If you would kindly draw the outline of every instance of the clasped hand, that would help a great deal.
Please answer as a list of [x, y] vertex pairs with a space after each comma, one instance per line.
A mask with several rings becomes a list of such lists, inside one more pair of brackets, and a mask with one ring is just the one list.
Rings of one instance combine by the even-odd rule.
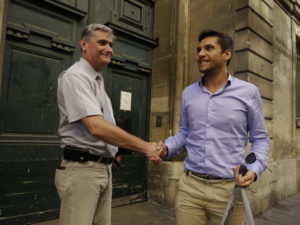
[[149, 152], [145, 155], [149, 158], [148, 159], [156, 163], [158, 163], [162, 161], [165, 156], [166, 156], [168, 152], [167, 147], [162, 141], [158, 141], [160, 142], [149, 142], [149, 143], [151, 146], [152, 147], [150, 152]]
[[256, 173], [250, 170], [244, 175], [246, 176], [242, 176], [239, 172], [240, 167], [238, 166], [234, 168], [233, 169], [233, 174], [234, 172], [236, 186], [245, 187], [247, 187], [251, 185], [254, 181], [256, 177]]

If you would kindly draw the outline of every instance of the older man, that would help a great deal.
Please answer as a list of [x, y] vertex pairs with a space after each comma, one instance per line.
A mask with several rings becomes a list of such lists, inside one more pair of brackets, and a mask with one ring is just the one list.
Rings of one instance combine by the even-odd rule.
[[111, 169], [111, 165], [117, 150], [117, 146], [142, 153], [150, 159], [157, 160], [157, 156], [160, 152], [155, 143], [149, 143], [124, 131], [116, 126], [111, 103], [105, 91], [103, 78], [100, 72], [106, 65], [110, 63], [113, 52], [113, 44], [114, 36], [112, 30], [108, 27], [101, 24], [89, 24], [83, 31], [81, 36], [80, 45], [82, 52], [80, 60], [74, 64], [60, 75], [58, 79], [58, 92], [57, 94], [60, 118], [59, 130], [59, 134], [61, 141], [61, 146], [64, 150], [64, 156], [60, 167], [56, 172], [55, 183], [61, 200], [60, 221], [61, 225], [111, 225], [111, 217], [112, 179]]

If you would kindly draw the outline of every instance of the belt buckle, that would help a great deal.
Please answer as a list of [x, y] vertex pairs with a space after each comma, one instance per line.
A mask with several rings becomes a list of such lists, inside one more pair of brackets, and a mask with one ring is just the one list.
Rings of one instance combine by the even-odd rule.
[[87, 162], [88, 160], [88, 158], [84, 156], [80, 156], [78, 159], [79, 162], [84, 163], [82, 162]]
[[89, 156], [88, 158], [89, 153], [87, 152], [83, 152], [83, 153], [79, 155], [78, 161], [81, 163], [85, 163], [85, 162], [89, 161]]

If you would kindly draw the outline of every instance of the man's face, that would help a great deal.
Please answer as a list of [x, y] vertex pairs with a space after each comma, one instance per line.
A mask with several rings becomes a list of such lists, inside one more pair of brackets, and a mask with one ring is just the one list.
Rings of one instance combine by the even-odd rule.
[[199, 69], [200, 72], [205, 73], [213, 71], [216, 71], [221, 68], [226, 67], [226, 63], [229, 58], [230, 58], [231, 54], [230, 50], [227, 50], [223, 52], [221, 46], [218, 42], [218, 37], [217, 37], [211, 36], [213, 37], [207, 37], [200, 41], [197, 48], [197, 57], [196, 57]]
[[91, 35], [86, 39], [81, 39], [80, 44], [82, 51], [82, 57], [86, 59], [92, 66], [96, 71], [100, 71], [103, 67], [110, 63], [113, 52], [112, 43], [113, 45], [113, 40], [112, 36], [108, 33], [100, 30], [95, 30], [97, 31], [93, 31]]

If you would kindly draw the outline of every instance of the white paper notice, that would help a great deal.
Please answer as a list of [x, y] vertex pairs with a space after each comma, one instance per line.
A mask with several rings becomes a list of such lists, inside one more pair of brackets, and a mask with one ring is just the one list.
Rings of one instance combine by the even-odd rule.
[[131, 105], [132, 97], [132, 93], [123, 91], [121, 91], [120, 102], [120, 110], [129, 111], [131, 111]]

